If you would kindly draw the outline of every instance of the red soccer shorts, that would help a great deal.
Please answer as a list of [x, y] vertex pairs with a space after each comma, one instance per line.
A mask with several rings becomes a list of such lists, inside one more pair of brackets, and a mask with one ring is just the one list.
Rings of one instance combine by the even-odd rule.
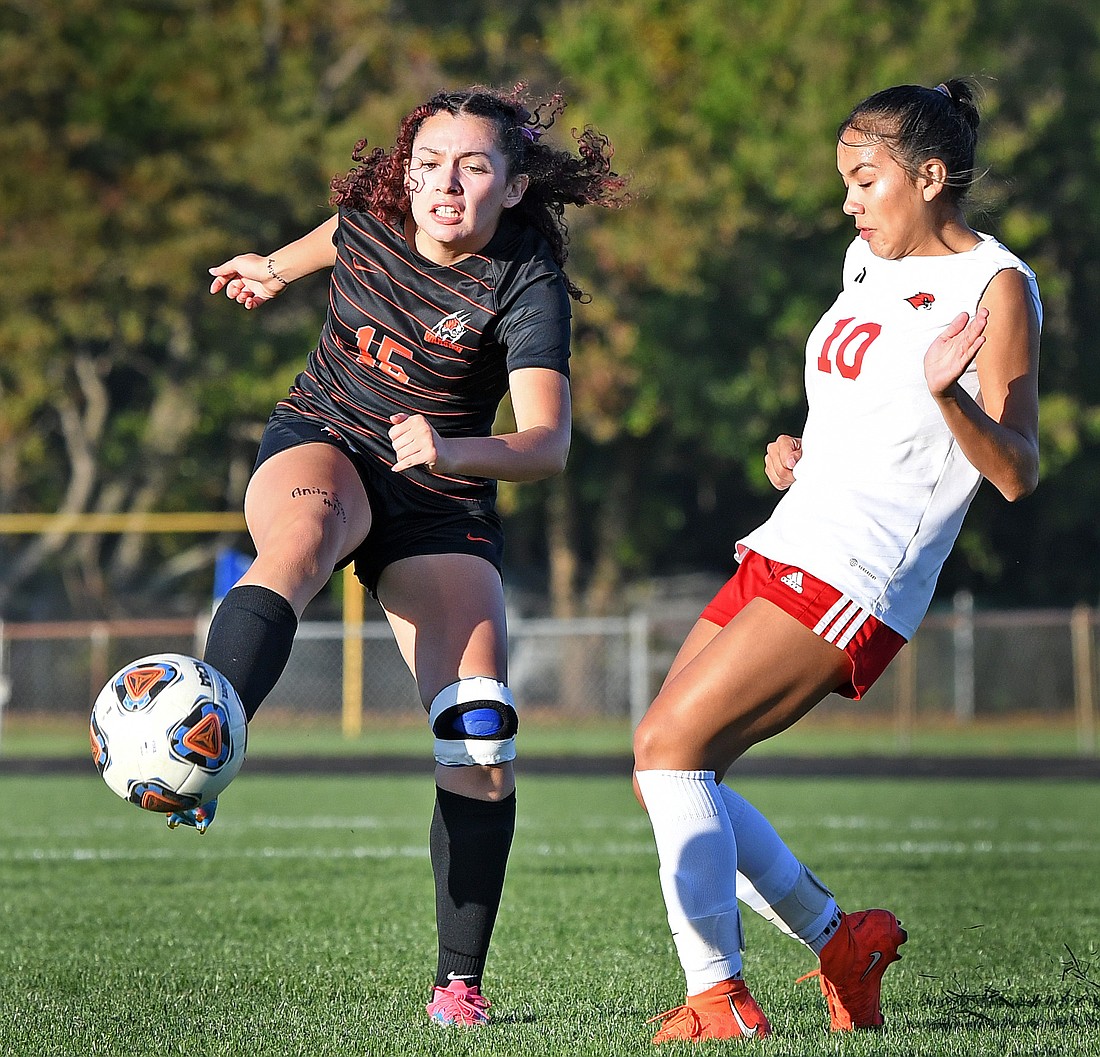
[[835, 688], [836, 693], [858, 700], [870, 688], [905, 644], [904, 638], [873, 616], [857, 602], [823, 581], [796, 566], [779, 563], [746, 549], [736, 573], [718, 592], [702, 612], [702, 618], [723, 627], [753, 598], [764, 598], [795, 618], [817, 635], [845, 652], [852, 662], [852, 680]]

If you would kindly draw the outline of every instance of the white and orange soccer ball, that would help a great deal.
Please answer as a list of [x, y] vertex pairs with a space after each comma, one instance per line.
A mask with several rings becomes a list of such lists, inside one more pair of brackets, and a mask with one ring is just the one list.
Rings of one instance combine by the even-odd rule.
[[246, 755], [247, 717], [236, 692], [224, 676], [208, 664], [187, 655], [162, 652], [128, 663], [107, 682], [93, 705], [90, 721], [90, 739], [93, 762], [109, 788], [122, 798], [146, 810], [165, 814], [192, 809], [217, 797], [238, 773]]

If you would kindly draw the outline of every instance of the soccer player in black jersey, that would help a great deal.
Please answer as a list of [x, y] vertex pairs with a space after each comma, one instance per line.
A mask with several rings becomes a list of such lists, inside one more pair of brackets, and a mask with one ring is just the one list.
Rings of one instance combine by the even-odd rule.
[[[281, 294], [293, 280], [331, 266], [328, 313], [318, 344], [265, 428], [244, 508], [258, 557], [216, 610], [204, 657], [236, 686], [250, 719], [284, 670], [301, 613], [337, 569], [349, 563], [382, 605], [419, 690], [435, 740], [437, 799], [429, 837], [436, 890], [439, 960], [427, 1013], [439, 1024], [478, 1025], [489, 1020], [481, 981], [515, 825], [514, 760], [517, 717], [508, 687], [505, 609], [501, 578], [503, 535], [495, 504], [496, 480], [533, 481], [562, 471], [570, 444], [569, 301], [582, 295], [565, 274], [564, 205], [619, 205], [626, 201], [625, 181], [610, 169], [611, 144], [590, 128], [577, 134], [578, 152], [555, 149], [541, 138], [565, 106], [559, 95], [530, 111], [522, 94], [477, 88], [437, 94], [404, 117], [391, 150], [356, 145], [353, 169], [331, 183], [336, 214], [301, 238], [268, 254], [245, 253], [211, 269], [212, 288], [250, 310]], [[510, 393], [516, 431], [492, 436], [496, 406]], [[214, 802], [168, 820], [206, 830], [217, 806]]]

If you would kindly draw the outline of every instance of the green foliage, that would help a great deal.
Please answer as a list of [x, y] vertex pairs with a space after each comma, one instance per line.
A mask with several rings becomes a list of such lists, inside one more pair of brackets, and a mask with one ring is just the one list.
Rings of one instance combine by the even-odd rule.
[[[854, 102], [884, 85], [976, 74], [983, 87], [982, 180], [973, 222], [999, 236], [1037, 268], [1047, 310], [1042, 368], [1043, 483], [1037, 497], [1011, 509], [984, 492], [940, 584], [946, 593], [964, 585], [999, 603], [1053, 604], [1098, 597], [1100, 574], [1095, 562], [1100, 375], [1089, 344], [1100, 320], [1099, 77], [1095, 62], [1100, 14], [1083, 0], [902, 3], [898, 0], [683, 0], [456, 1], [289, 0], [221, 5], [180, 0], [0, 0], [0, 275], [0, 511], [238, 509], [263, 420], [315, 341], [327, 300], [321, 276], [254, 314], [209, 297], [207, 267], [239, 251], [273, 248], [326, 217], [328, 180], [347, 168], [357, 139], [386, 146], [406, 109], [445, 83], [529, 81], [535, 93], [563, 88], [571, 106], [552, 136], [567, 145], [570, 128], [591, 124], [608, 133], [638, 198], [629, 210], [571, 212], [571, 275], [593, 298], [575, 310], [573, 458], [563, 482], [503, 490], [511, 557], [532, 580], [548, 562], [573, 572], [552, 576], [560, 609], [619, 607], [625, 582], [659, 572], [726, 569], [733, 538], [763, 517], [775, 499], [760, 471], [764, 443], [801, 425], [804, 336], [834, 295], [850, 224], [841, 212], [832, 133]], [[0, 538], [0, 614], [11, 617], [163, 612], [168, 588], [182, 612], [208, 597], [211, 552], [225, 540]]]
[[734, 538], [766, 514], [772, 501], [761, 470], [764, 446], [777, 432], [798, 432], [803, 419], [802, 364], [805, 337], [836, 292], [842, 253], [851, 229], [839, 209], [841, 197], [832, 133], [852, 104], [873, 88], [916, 74], [929, 54], [948, 62], [942, 23], [965, 24], [966, 12], [944, 3], [915, 23], [908, 7], [850, 2], [730, 4], [715, 0], [678, 4], [646, 0], [618, 5], [566, 4], [548, 48], [561, 67], [571, 72], [584, 114], [611, 131], [634, 176], [639, 202], [613, 224], [594, 223], [582, 251], [600, 270], [589, 286], [611, 303], [618, 320], [581, 321], [575, 348], [578, 429], [605, 444], [633, 446], [638, 457], [617, 461], [634, 475], [595, 509], [624, 525], [637, 560], [621, 568], [635, 575], [695, 567], [727, 567]]
[[[1097, 217], [1097, 80], [1094, 55], [1100, 19], [1092, 8], [1072, 0], [1030, 6], [945, 0], [919, 8], [889, 0], [726, 4], [718, 0], [676, 4], [645, 1], [599, 7], [585, 2], [566, 3], [550, 52], [574, 76], [581, 105], [611, 130], [633, 168], [641, 201], [614, 225], [599, 225], [586, 242], [602, 272], [591, 287], [612, 297], [621, 322], [581, 331], [577, 344], [578, 413], [582, 429], [602, 440], [644, 447], [638, 475], [621, 493], [666, 495], [689, 526], [665, 542], [644, 536], [653, 519], [626, 515], [645, 559], [636, 572], [675, 568], [683, 561], [718, 565], [736, 534], [752, 526], [771, 503], [760, 466], [763, 447], [778, 431], [797, 432], [802, 421], [801, 368], [804, 337], [836, 292], [841, 255], [852, 230], [841, 212], [832, 133], [855, 101], [888, 84], [977, 76], [986, 115], [982, 159], [990, 170], [976, 197], [974, 223], [1002, 238], [1037, 268], [1047, 309], [1042, 372], [1044, 481], [1040, 496], [1021, 512], [985, 495], [941, 581], [945, 593], [965, 585], [1007, 604], [1096, 598], [1100, 578], [1089, 572], [1073, 581], [1043, 560], [1043, 554], [1086, 554], [1095, 543], [1095, 490], [1079, 482], [1095, 480], [1098, 372], [1086, 362], [1095, 308]], [[669, 487], [659, 468], [690, 478], [686, 489]], [[1050, 552], [1032, 543], [1037, 522], [1044, 526]], [[729, 482], [716, 505], [711, 480]], [[1004, 575], [1025, 564], [1027, 575]]]

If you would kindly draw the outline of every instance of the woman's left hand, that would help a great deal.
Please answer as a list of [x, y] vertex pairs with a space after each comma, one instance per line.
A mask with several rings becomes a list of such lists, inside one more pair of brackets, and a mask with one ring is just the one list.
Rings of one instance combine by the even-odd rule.
[[937, 399], [952, 396], [951, 391], [974, 359], [985, 341], [984, 332], [989, 315], [985, 307], [979, 309], [972, 318], [964, 312], [955, 317], [932, 343], [927, 350], [924, 361], [925, 378], [931, 395]]
[[442, 450], [446, 443], [423, 416], [398, 413], [390, 417], [391, 426], [388, 432], [397, 460], [392, 467], [393, 472], [401, 472], [415, 466], [422, 465], [433, 471], [441, 470]]

